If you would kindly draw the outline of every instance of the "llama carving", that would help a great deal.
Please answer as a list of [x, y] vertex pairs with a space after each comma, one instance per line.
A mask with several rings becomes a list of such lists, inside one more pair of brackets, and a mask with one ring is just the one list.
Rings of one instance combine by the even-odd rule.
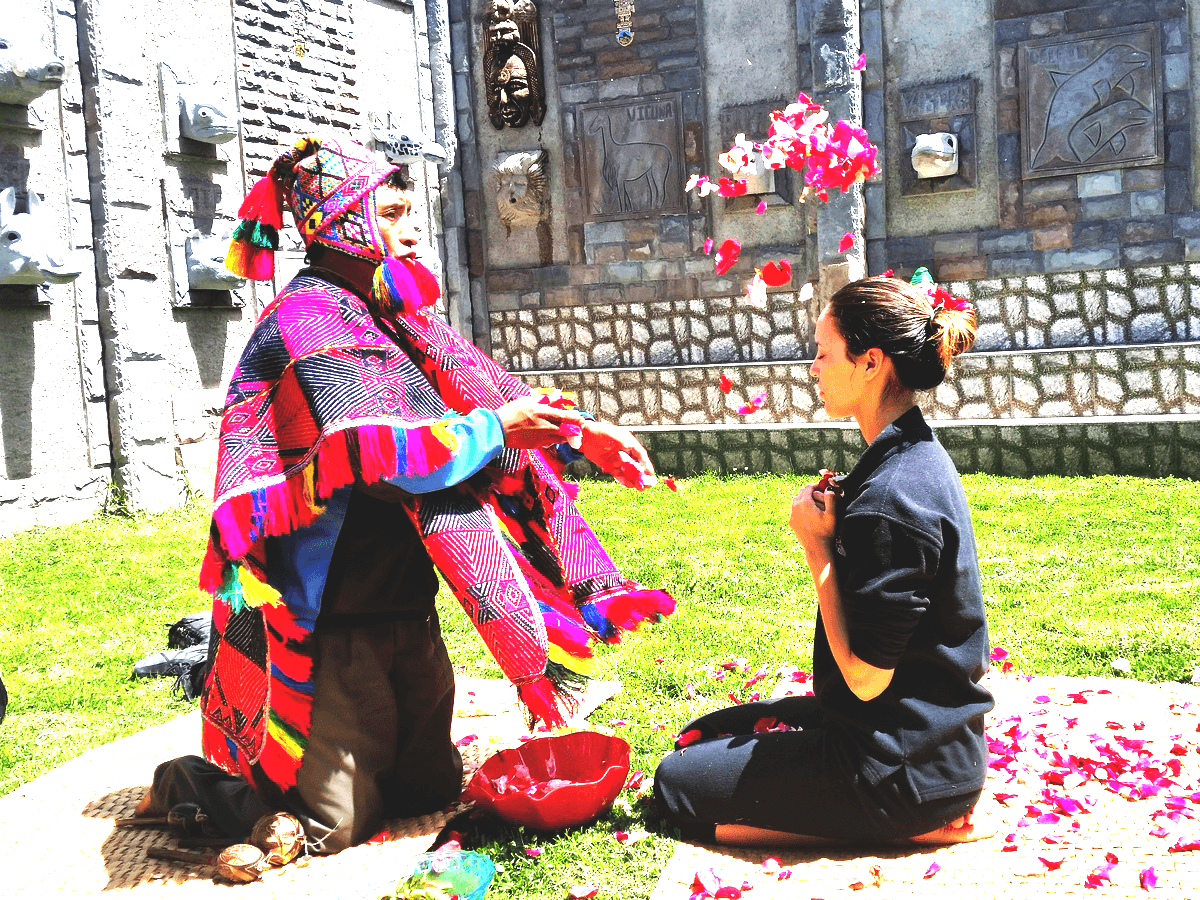
[[611, 116], [597, 115], [588, 130], [599, 134], [601, 143], [601, 174], [607, 188], [608, 198], [615, 198], [619, 212], [652, 211], [662, 209], [666, 198], [666, 184], [672, 161], [672, 153], [667, 145], [643, 141], [622, 142], [615, 140], [612, 133]]

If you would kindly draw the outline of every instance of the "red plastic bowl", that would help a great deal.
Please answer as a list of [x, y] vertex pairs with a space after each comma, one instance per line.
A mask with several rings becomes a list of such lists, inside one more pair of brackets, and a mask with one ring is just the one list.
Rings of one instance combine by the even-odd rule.
[[528, 741], [517, 748], [501, 750], [489, 758], [474, 775], [462, 798], [490, 811], [508, 822], [541, 830], [553, 830], [588, 823], [610, 808], [624, 785], [630, 768], [630, 747], [624, 740], [594, 732], [575, 732]]

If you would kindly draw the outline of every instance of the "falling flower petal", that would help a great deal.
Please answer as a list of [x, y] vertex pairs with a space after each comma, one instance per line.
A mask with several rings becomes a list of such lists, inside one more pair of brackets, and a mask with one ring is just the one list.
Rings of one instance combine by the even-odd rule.
[[765, 214], [767, 209], [767, 205], [765, 201], [760, 201], [756, 208], [756, 215], [760, 216]]
[[761, 867], [763, 871], [770, 874], [774, 874], [780, 870], [781, 866], [780, 859], [772, 857], [764, 859]]
[[543, 848], [527, 847], [524, 852], [527, 857], [534, 858], [540, 857], [543, 853]]
[[866, 62], [866, 58], [865, 54], [861, 54], [852, 66], [852, 70], [857, 71], [861, 71], [865, 68]]
[[767, 401], [767, 394], [764, 392], [754, 397], [746, 404], [742, 406], [737, 410], [737, 414], [744, 416], [752, 414], [760, 410]]
[[894, 277], [894, 269], [888, 269], [883, 272], [881, 277], [890, 278]]
[[839, 253], [845, 254], [851, 250], [856, 242], [853, 234], [846, 232], [839, 243]]
[[726, 178], [721, 178], [718, 183], [718, 187], [717, 192], [719, 196], [727, 198], [742, 196], [748, 193], [748, 182], [744, 179], [739, 179], [735, 180]]
[[711, 255], [714, 245], [714, 241], [712, 237], [707, 237], [704, 243], [704, 253], [706, 256]]
[[1146, 890], [1157, 888], [1157, 875], [1153, 866], [1151, 866], [1139, 872], [1139, 883], [1142, 888]]
[[463, 737], [454, 742], [456, 747], [465, 747], [476, 741], [479, 737], [475, 734], [471, 734]]
[[715, 269], [717, 275], [723, 275], [736, 265], [741, 248], [741, 244], [733, 238], [725, 240], [717, 250], [715, 258]]
[[925, 879], [931, 878], [940, 871], [941, 867], [937, 862], [932, 862], [922, 877]]
[[1038, 859], [1044, 866], [1046, 870], [1051, 871], [1057, 870], [1063, 865], [1067, 858], [1056, 860], [1052, 860], [1039, 856]]
[[576, 885], [568, 890], [568, 897], [572, 900], [591, 900], [599, 895], [599, 886], [589, 885]]
[[760, 270], [756, 270], [755, 274], [747, 285], [745, 299], [746, 305], [758, 309], [765, 309], [768, 304], [766, 289], [768, 284], [761, 278]]
[[781, 260], [777, 262], [769, 262], [762, 267], [761, 274], [762, 279], [767, 285], [775, 287], [783, 286], [792, 280], [792, 269], [789, 260]]
[[718, 385], [721, 393], [727, 395], [731, 392], [733, 385], [730, 379], [722, 373], [719, 379]]
[[[666, 487], [673, 492], [678, 492], [679, 488], [674, 479], [669, 476], [663, 476], [661, 480]], [[652, 726], [652, 730], [655, 730]]]
[[686, 747], [696, 742], [701, 739], [702, 733], [697, 729], [691, 729], [679, 735], [676, 739], [675, 744], [676, 748], [681, 748]]

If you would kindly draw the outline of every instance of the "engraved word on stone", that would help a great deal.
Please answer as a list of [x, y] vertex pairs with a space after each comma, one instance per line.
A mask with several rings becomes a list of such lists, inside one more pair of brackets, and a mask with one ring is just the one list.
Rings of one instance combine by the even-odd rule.
[[14, 25], [6, 14], [8, 21], [0, 22], [0, 103], [27, 106], [34, 100], [46, 93], [60, 87], [66, 75], [66, 63], [48, 48], [43, 35], [36, 33], [32, 27], [21, 28]]
[[225, 267], [225, 259], [229, 248], [230, 235], [205, 235], [196, 230], [185, 240], [185, 255], [189, 290], [230, 290], [243, 286], [245, 281]]
[[500, 154], [493, 168], [496, 179], [496, 201], [500, 219], [510, 237], [514, 226], [536, 225], [544, 216], [549, 185], [546, 150], [538, 150]]
[[956, 135], [941, 132], [933, 134], [924, 134], [918, 135], [910, 157], [913, 168], [919, 178], [944, 177], [958, 173], [958, 141]]
[[1023, 174], [1027, 178], [1162, 163], [1163, 157], [1158, 40], [1157, 24], [1019, 43], [1018, 69], [1021, 77]]
[[490, 121], [496, 129], [524, 127], [530, 120], [540, 126], [546, 111], [546, 102], [540, 71], [541, 59], [536, 6], [531, 0], [490, 0], [483, 17], [484, 81]]
[[82, 254], [70, 250], [54, 233], [48, 214], [41, 211], [41, 201], [35, 190], [28, 190], [28, 213], [15, 213], [16, 191], [12, 186], [0, 190], [0, 284], [31, 285], [70, 283], [75, 280], [83, 270]]

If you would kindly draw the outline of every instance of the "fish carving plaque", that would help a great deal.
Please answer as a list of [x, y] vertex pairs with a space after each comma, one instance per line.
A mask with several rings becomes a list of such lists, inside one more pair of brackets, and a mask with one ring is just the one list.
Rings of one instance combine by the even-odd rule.
[[1025, 179], [1162, 163], [1164, 159], [1161, 106], [1161, 62], [1156, 24], [1021, 42], [1018, 46], [1022, 124], [1022, 174]]

